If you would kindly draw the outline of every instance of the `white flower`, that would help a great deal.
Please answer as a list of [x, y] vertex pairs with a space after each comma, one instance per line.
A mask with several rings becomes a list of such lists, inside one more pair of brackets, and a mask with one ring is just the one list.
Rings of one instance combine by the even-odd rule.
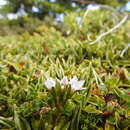
[[64, 76], [63, 79], [61, 79], [60, 83], [64, 85], [68, 85], [69, 83], [67, 76]]
[[78, 80], [77, 76], [75, 76], [70, 80], [69, 84], [70, 84], [72, 89], [76, 91], [77, 90], [79, 90], [86, 89], [81, 87], [83, 86], [85, 81], [83, 80], [78, 81]]
[[52, 89], [50, 88], [55, 87], [56, 84], [53, 78], [49, 78], [45, 81], [45, 85], [48, 89]]

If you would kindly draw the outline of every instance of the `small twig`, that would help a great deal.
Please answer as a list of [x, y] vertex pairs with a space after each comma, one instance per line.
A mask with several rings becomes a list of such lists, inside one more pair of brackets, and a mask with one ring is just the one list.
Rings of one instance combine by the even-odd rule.
[[[106, 5], [98, 4], [99, 7], [102, 8], [110, 10], [114, 12], [120, 16], [121, 15], [121, 11], [119, 11], [116, 9], [108, 5]], [[122, 12], [122, 14], [123, 14], [123, 13]]]
[[125, 53], [128, 49], [130, 46], [130, 42], [127, 46], [127, 47], [124, 48], [120, 55], [120, 57], [123, 57]]
[[88, 9], [87, 9], [84, 14], [82, 19], [80, 23], [80, 26], [82, 26], [85, 18], [87, 15], [89, 11]]
[[98, 36], [96, 40], [92, 42], [88, 43], [91, 45], [92, 45], [100, 41], [102, 38], [111, 33], [117, 29], [126, 22], [126, 21], [128, 17], [128, 15], [124, 16], [124, 17], [117, 25], [110, 29], [106, 32], [105, 32]]
[[117, 24], [118, 22], [116, 21], [120, 21], [118, 19], [118, 16], [120, 16], [124, 15], [123, 12], [120, 11], [108, 5], [104, 5], [100, 4], [98, 6], [101, 8], [109, 10], [110, 10], [114, 13], [112, 14], [114, 17]]
[[[105, 32], [98, 36], [96, 40], [92, 42], [88, 43], [91, 45], [92, 45], [100, 41], [102, 38], [111, 33], [117, 29], [125, 23], [128, 18], [128, 15], [125, 15], [123, 18], [117, 25], [110, 29], [106, 32]], [[117, 14], [117, 15], [121, 15], [121, 13], [118, 13], [120, 12], [110, 6], [106, 5], [104, 5], [98, 4], [100, 5], [96, 4], [101, 8], [103, 8], [111, 10]], [[89, 10], [87, 9], [84, 14], [82, 19], [80, 25], [82, 25], [84, 20], [87, 15]], [[122, 14], [124, 14], [123, 12]]]

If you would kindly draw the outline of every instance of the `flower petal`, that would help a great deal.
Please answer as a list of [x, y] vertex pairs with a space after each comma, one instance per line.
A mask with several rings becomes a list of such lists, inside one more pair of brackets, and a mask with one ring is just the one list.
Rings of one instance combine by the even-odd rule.
[[78, 80], [77, 76], [75, 76], [70, 80], [69, 84], [73, 84], [77, 82]]
[[64, 76], [62, 80], [59, 82], [64, 85], [68, 85], [69, 83], [67, 76]]
[[71, 88], [76, 91], [77, 90], [82, 90], [82, 86], [83, 86], [85, 81], [83, 80], [78, 81], [77, 77], [75, 75], [70, 81], [69, 83], [71, 84]]
[[50, 88], [55, 87], [56, 84], [54, 80], [52, 79], [54, 78], [49, 78], [45, 81], [45, 85], [48, 89], [52, 89]]
[[82, 80], [78, 81], [78, 83], [80, 88], [84, 85], [85, 81], [83, 80]]

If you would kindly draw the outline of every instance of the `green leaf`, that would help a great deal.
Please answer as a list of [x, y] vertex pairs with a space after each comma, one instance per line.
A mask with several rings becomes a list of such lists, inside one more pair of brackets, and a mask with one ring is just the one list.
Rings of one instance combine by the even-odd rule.
[[121, 129], [125, 129], [129, 127], [130, 127], [130, 120], [126, 120], [128, 119], [124, 120], [120, 120], [119, 125], [120, 130]]
[[16, 127], [18, 130], [26, 130], [24, 129], [28, 130], [31, 130], [30, 124], [28, 123], [26, 119], [25, 119], [19, 115], [16, 109], [18, 108], [16, 107], [18, 106], [14, 105], [14, 119]]
[[96, 109], [95, 107], [91, 106], [86, 106], [86, 107], [82, 109], [84, 111], [88, 113], [92, 113], [101, 114], [103, 112], [101, 111]]
[[109, 124], [107, 120], [105, 124], [105, 129], [103, 130], [115, 130], [115, 127], [114, 126]]

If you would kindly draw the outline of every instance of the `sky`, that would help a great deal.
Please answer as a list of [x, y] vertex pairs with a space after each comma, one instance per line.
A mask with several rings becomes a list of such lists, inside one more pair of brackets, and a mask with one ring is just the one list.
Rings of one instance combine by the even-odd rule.
[[5, 0], [0, 0], [0, 6], [4, 5], [6, 2]]
[[130, 0], [126, 5], [126, 9], [130, 11]]

